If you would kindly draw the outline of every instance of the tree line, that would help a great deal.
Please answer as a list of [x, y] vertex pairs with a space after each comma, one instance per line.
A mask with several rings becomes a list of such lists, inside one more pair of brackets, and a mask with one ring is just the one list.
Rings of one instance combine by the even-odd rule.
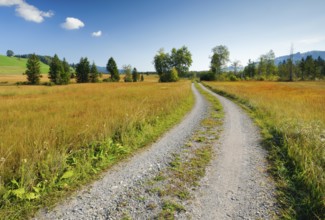
[[226, 64], [229, 62], [229, 51], [227, 47], [223, 45], [213, 47], [210, 65], [210, 71], [194, 72], [202, 80], [228, 80], [232, 81], [241, 80], [276, 80], [283, 81], [306, 80], [310, 80], [325, 79], [325, 60], [320, 57], [314, 60], [311, 55], [295, 62], [293, 60], [293, 55], [292, 51], [288, 59], [281, 62], [277, 65], [275, 63], [275, 54], [272, 50], [260, 56], [257, 62], [252, 62], [250, 59], [248, 63], [242, 70], [239, 70], [240, 62], [236, 60], [232, 62], [232, 71], [225, 71]]
[[[64, 59], [60, 60], [56, 53], [49, 64], [49, 71], [48, 75], [50, 82], [46, 84], [53, 85], [51, 84], [60, 85], [68, 84], [72, 78], [76, 78], [76, 83], [86, 83], [90, 82], [94, 83], [99, 82], [99, 78], [102, 74], [98, 72], [95, 62], [94, 61], [91, 65], [87, 57], [82, 57], [78, 63], [72, 66]], [[26, 66], [27, 68], [24, 74], [27, 75], [27, 79], [29, 84], [40, 84], [41, 73], [40, 68], [40, 60], [38, 55], [32, 54], [28, 56], [28, 58]], [[127, 82], [133, 82], [144, 81], [144, 75], [139, 73], [136, 68], [133, 68], [129, 65], [125, 65], [123, 68], [125, 74], [124, 81]], [[106, 82], [116, 82], [120, 81], [120, 75], [118, 70], [117, 65], [113, 57], [108, 60], [106, 67], [107, 71], [110, 73], [110, 77], [102, 81]]]
[[[232, 62], [232, 71], [226, 71], [225, 69], [230, 60], [229, 57], [230, 53], [226, 45], [218, 45], [212, 49], [212, 54], [210, 58], [210, 69], [207, 71], [190, 73], [189, 69], [192, 63], [192, 54], [185, 45], [179, 49], [173, 48], [170, 53], [166, 53], [163, 49], [159, 49], [154, 57], [153, 62], [156, 72], [159, 76], [159, 82], [174, 82], [178, 81], [180, 77], [193, 77], [194, 74], [202, 80], [229, 80], [233, 81], [240, 80], [279, 80], [284, 81], [325, 79], [325, 60], [320, 57], [314, 60], [312, 56], [307, 56], [307, 58], [294, 62], [292, 53], [288, 59], [276, 65], [275, 62], [275, 55], [273, 50], [261, 55], [258, 61], [254, 62], [250, 60], [245, 68], [241, 68], [240, 62], [236, 60]], [[94, 62], [91, 66], [87, 58], [81, 58], [78, 64], [72, 65], [73, 71], [65, 59], [61, 61], [56, 54], [49, 63], [50, 68], [49, 77], [51, 83], [60, 85], [69, 83], [70, 79], [75, 77], [77, 83], [98, 82], [100, 74]], [[38, 84], [40, 75], [39, 66], [39, 56], [33, 54], [28, 56], [27, 69], [25, 73], [30, 84]], [[129, 65], [123, 65], [124, 82], [136, 82], [145, 80], [143, 74], [138, 73], [137, 69], [133, 68]], [[108, 82], [116, 82], [120, 81], [120, 75], [115, 61], [112, 56], [107, 63], [106, 68], [111, 77], [102, 81]], [[9, 55], [13, 55], [13, 51], [9, 51]]]

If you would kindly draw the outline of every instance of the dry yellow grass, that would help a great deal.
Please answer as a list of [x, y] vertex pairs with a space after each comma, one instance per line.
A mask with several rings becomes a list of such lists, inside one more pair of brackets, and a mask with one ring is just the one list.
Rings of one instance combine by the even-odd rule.
[[324, 112], [325, 108], [325, 82], [298, 82], [294, 83], [276, 82], [215, 82], [211, 83], [205, 83], [212, 86], [216, 86], [217, 89], [222, 90], [235, 95], [243, 99], [249, 100], [252, 105], [257, 106], [265, 111], [270, 113], [277, 121], [290, 120], [298, 120], [302, 122], [319, 121], [325, 124], [325, 116]]
[[47, 87], [43, 86], [0, 86], [0, 187], [14, 179], [21, 178], [21, 165], [28, 166], [29, 171], [25, 176], [24, 184], [31, 185], [37, 183], [37, 172], [36, 167], [40, 167], [40, 163], [45, 163], [54, 172], [65, 158], [60, 157], [85, 146], [90, 143], [112, 137], [117, 137], [126, 145], [132, 145], [133, 141], [126, 133], [138, 126], [142, 126], [147, 123], [151, 124], [171, 113], [188, 101], [191, 96], [190, 82], [185, 82], [160, 84], [156, 82], [128, 83], [73, 84], [64, 86]]
[[[26, 75], [20, 74], [0, 74], [0, 86], [3, 85], [12, 85], [18, 82], [26, 82], [27, 80], [27, 79]], [[159, 78], [157, 75], [144, 75], [144, 81], [147, 82], [158, 82]], [[49, 82], [48, 74], [42, 74], [41, 83], [48, 82]], [[99, 79], [101, 80], [106, 79], [110, 77], [110, 74], [103, 74], [102, 78]], [[70, 83], [75, 83], [75, 79], [71, 79]], [[123, 81], [124, 75], [121, 75], [121, 82]]]
[[297, 170], [296, 179], [301, 180], [305, 183], [314, 201], [298, 201], [302, 204], [307, 203], [309, 207], [308, 212], [316, 208], [319, 216], [324, 211], [325, 205], [325, 81], [319, 82], [296, 82], [292, 83], [280, 82], [206, 82], [206, 84], [215, 89], [221, 91], [234, 95], [240, 99], [248, 101], [249, 105], [257, 108], [257, 119], [271, 126], [275, 130], [283, 135], [289, 158], [292, 162]]

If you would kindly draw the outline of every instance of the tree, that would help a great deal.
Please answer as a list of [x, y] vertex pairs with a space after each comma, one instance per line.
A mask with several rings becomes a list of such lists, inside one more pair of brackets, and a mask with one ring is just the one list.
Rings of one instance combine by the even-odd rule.
[[118, 70], [115, 60], [114, 60], [112, 56], [108, 61], [108, 62], [106, 66], [107, 71], [111, 74], [111, 80], [114, 82], [118, 82], [120, 80], [120, 76]]
[[51, 63], [50, 64], [49, 73], [49, 77], [50, 81], [56, 84], [61, 84], [61, 74], [64, 70], [61, 62], [57, 55], [55, 54], [53, 58]]
[[131, 69], [132, 69], [131, 65], [124, 65], [123, 67], [123, 71], [125, 75], [124, 80], [124, 82], [132, 82], [133, 80], [132, 81]]
[[41, 75], [40, 70], [40, 62], [38, 58], [35, 54], [33, 54], [28, 58], [26, 66], [27, 67], [27, 71], [26, 69], [25, 73], [27, 76], [27, 80], [28, 80], [30, 84], [39, 84]]
[[211, 58], [211, 65], [210, 67], [212, 72], [216, 75], [221, 74], [221, 72], [222, 68], [226, 65], [229, 60], [229, 52], [227, 47], [223, 45], [219, 45], [221, 46], [217, 46], [212, 49], [213, 54]]
[[62, 62], [62, 66], [63, 72], [61, 74], [61, 79], [62, 84], [68, 84], [70, 81], [72, 73], [71, 75], [71, 73], [70, 66], [66, 60], [65, 57]]
[[132, 78], [133, 82], [135, 82], [139, 81], [139, 75], [136, 68], [134, 68], [132, 72]]
[[94, 83], [99, 81], [99, 74], [96, 66], [94, 62], [93, 62], [91, 67], [90, 70], [90, 74], [89, 79], [90, 77], [90, 82], [93, 82]]
[[189, 67], [191, 66], [192, 62], [192, 56], [190, 52], [186, 46], [184, 46], [179, 49], [174, 48], [172, 49], [170, 57], [171, 67], [175, 67], [178, 72], [179, 76], [180, 76], [184, 77], [187, 72], [189, 71]]
[[70, 69], [69, 65], [65, 59], [62, 62], [59, 58], [56, 54], [55, 54], [51, 62], [50, 61], [49, 77], [50, 81], [58, 85], [67, 84], [69, 83], [70, 79]]
[[245, 78], [247, 76], [249, 76], [251, 78], [255, 77], [257, 72], [256, 65], [256, 63], [251, 61], [249, 58], [248, 64], [244, 69]]
[[87, 58], [81, 58], [79, 63], [76, 66], [76, 73], [77, 83], [84, 83], [89, 82], [89, 77], [90, 69], [89, 62]]
[[189, 71], [189, 67], [190, 67], [192, 63], [192, 59], [191, 54], [187, 48], [187, 47], [183, 46], [183, 47], [179, 49], [173, 48], [171, 52], [171, 55], [167, 53], [165, 53], [163, 48], [160, 49], [155, 56], [154, 59], [153, 63], [158, 74], [160, 78], [159, 82], [168, 82], [168, 80], [172, 80], [171, 73], [172, 75], [172, 69], [175, 68], [175, 70], [173, 70], [174, 74], [176, 69], [177, 73], [177, 80], [173, 80], [172, 82], [177, 81], [178, 79], [178, 74], [182, 75], [180, 76], [185, 76], [185, 74]]
[[7, 50], [6, 54], [9, 58], [10, 57], [14, 56], [14, 52], [11, 50]]
[[144, 80], [144, 76], [145, 75], [141, 74], [141, 82], [145, 81]]
[[307, 78], [314, 78], [314, 75], [316, 71], [316, 68], [315, 63], [311, 55], [307, 56], [306, 58], [304, 67]]
[[273, 51], [274, 50], [270, 50], [266, 55], [265, 53], [266, 69], [266, 74], [271, 75], [275, 75], [277, 71], [276, 72], [275, 59], [275, 55]]
[[161, 48], [155, 56], [153, 62], [157, 73], [160, 77], [163, 74], [168, 72], [169, 70], [170, 72], [170, 57], [168, 53], [165, 53], [163, 48]]
[[301, 80], [305, 80], [305, 61], [303, 57], [299, 63], [299, 67], [301, 74]]

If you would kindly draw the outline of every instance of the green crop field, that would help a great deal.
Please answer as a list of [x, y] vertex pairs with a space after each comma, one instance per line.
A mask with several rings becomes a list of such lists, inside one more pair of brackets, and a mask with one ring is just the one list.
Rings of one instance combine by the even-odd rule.
[[[2, 55], [0, 55], [0, 75], [13, 75], [22, 74], [26, 69], [26, 65], [27, 59], [25, 58], [9, 57]], [[49, 69], [49, 66], [41, 62], [41, 73], [48, 73]]]

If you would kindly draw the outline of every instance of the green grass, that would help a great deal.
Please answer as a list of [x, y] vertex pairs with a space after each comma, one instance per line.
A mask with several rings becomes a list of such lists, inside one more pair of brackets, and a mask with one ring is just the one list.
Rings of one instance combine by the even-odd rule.
[[[0, 76], [1, 78], [1, 74], [11, 75], [15, 75], [24, 73], [26, 69], [27, 58], [8, 57], [3, 55], [0, 55]], [[48, 73], [49, 71], [49, 66], [41, 62], [40, 61], [41, 69], [41, 73]]]

